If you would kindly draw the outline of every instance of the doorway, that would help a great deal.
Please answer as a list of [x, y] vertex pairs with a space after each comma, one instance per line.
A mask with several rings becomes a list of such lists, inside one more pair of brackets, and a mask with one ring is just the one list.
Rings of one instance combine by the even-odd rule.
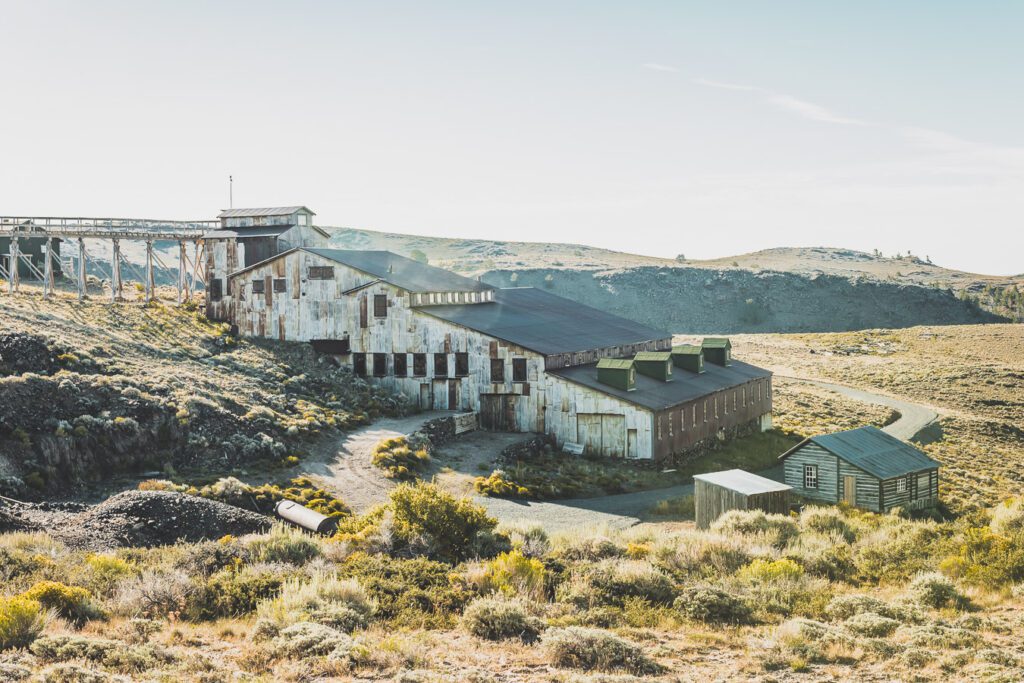
[[851, 506], [856, 506], [856, 477], [848, 475], [844, 477], [844, 492], [843, 501]]

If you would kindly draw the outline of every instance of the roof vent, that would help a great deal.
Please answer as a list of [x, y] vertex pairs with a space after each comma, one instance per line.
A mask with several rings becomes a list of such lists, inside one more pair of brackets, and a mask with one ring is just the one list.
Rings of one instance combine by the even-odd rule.
[[666, 351], [643, 351], [636, 354], [634, 358], [636, 368], [639, 373], [660, 381], [672, 381], [672, 356], [670, 352]]
[[727, 366], [731, 365], [731, 343], [728, 338], [720, 337], [708, 337], [703, 340], [702, 345], [704, 357], [710, 362], [723, 366]]
[[701, 346], [692, 344], [684, 344], [672, 347], [672, 358], [675, 365], [688, 371], [696, 373], [704, 373], [704, 354]]
[[605, 359], [600, 360], [597, 364], [597, 373], [598, 381], [609, 386], [626, 391], [635, 391], [636, 369], [633, 359]]

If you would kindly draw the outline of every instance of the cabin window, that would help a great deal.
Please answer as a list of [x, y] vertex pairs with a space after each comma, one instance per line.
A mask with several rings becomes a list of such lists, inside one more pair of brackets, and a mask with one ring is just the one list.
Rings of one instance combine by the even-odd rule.
[[468, 376], [469, 372], [469, 366], [468, 353], [455, 353], [455, 376], [460, 377]]
[[522, 383], [527, 382], [527, 360], [524, 358], [515, 358], [512, 360], [513, 378], [513, 382]]
[[425, 353], [415, 353], [413, 356], [413, 375], [417, 377], [424, 377], [427, 373], [427, 357]]
[[448, 377], [448, 361], [447, 354], [441, 353], [434, 353], [434, 375], [438, 377]]
[[804, 466], [804, 488], [809, 489], [818, 489], [818, 466], [809, 464]]
[[896, 480], [896, 493], [906, 493], [908, 486], [908, 477], [902, 477]]
[[490, 364], [490, 381], [493, 383], [503, 383], [505, 375], [505, 364], [503, 359], [491, 359]]
[[931, 479], [929, 473], [918, 474], [917, 493], [917, 498], [931, 498]]
[[253, 280], [251, 284], [253, 294], [261, 294], [265, 293], [265, 284], [264, 280], [260, 279], [261, 280]]
[[333, 266], [310, 266], [308, 272], [308, 279], [313, 280], [329, 280], [334, 279], [334, 270]]
[[287, 280], [284, 278], [277, 278], [273, 280], [273, 291], [276, 293], [285, 293], [287, 290]]
[[387, 354], [383, 353], [373, 353], [373, 375], [376, 377], [383, 377], [387, 375]]
[[223, 281], [218, 278], [210, 279], [209, 288], [211, 301], [218, 301], [222, 299], [223, 293]]
[[403, 353], [396, 353], [393, 358], [394, 362], [394, 374], [398, 377], [405, 377], [408, 375], [407, 360], [407, 354]]
[[366, 353], [353, 353], [353, 372], [358, 376], [365, 377], [367, 373], [366, 362]]
[[386, 294], [376, 294], [374, 296], [373, 305], [374, 317], [379, 318], [383, 318], [387, 316], [388, 298]]

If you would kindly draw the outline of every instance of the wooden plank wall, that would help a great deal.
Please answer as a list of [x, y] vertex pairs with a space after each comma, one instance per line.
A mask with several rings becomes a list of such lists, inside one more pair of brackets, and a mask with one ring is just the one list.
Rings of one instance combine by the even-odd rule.
[[788, 514], [791, 497], [789, 491], [775, 491], [748, 495], [708, 482], [697, 479], [695, 483], [695, 518], [697, 528], [706, 529], [720, 516], [730, 510], [758, 509], [770, 514]]
[[856, 483], [856, 506], [864, 509], [879, 512], [879, 501], [880, 483], [878, 478], [850, 464], [840, 458], [838, 464], [839, 486], [837, 490], [837, 500], [841, 501], [845, 499], [845, 477], [850, 476], [855, 477]]
[[[794, 493], [806, 498], [835, 504], [839, 500], [838, 459], [832, 454], [810, 441], [784, 459], [784, 483], [793, 487]], [[804, 468], [805, 464], [818, 465], [818, 489], [804, 489]]]

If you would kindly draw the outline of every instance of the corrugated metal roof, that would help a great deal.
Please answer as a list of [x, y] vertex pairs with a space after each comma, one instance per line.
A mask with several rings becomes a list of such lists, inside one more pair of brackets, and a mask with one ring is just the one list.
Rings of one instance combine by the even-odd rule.
[[671, 360], [671, 352], [666, 351], [662, 352], [658, 351], [643, 351], [635, 353], [634, 360], [639, 361], [659, 361], [663, 362]]
[[694, 480], [699, 480], [746, 495], [793, 490], [791, 486], [739, 469], [730, 470], [694, 475]]
[[[523, 347], [544, 355], [584, 351], [671, 338], [670, 334], [535, 288], [525, 287], [495, 290], [493, 303], [421, 307], [420, 311]], [[593, 363], [590, 367], [596, 381], [596, 369]]]
[[[830, 434], [811, 437], [807, 439], [849, 463], [881, 479], [888, 479], [919, 471], [938, 468], [940, 464], [913, 446], [873, 426], [865, 426], [856, 429]], [[795, 447], [781, 457], [796, 450]]]
[[703, 347], [714, 348], [720, 348], [731, 347], [731, 342], [728, 338], [716, 337], [703, 338], [702, 345]]
[[244, 238], [267, 237], [277, 237], [296, 226], [290, 225], [276, 225], [274, 226], [259, 226], [243, 227], [215, 230], [204, 234], [203, 239]]
[[672, 346], [672, 354], [683, 354], [696, 355], [702, 353], [702, 345], [684, 344], [682, 345]]
[[217, 218], [246, 217], [273, 216], [290, 215], [298, 211], [305, 211], [312, 215], [316, 215], [311, 210], [304, 206], [292, 206], [290, 207], [247, 208], [222, 210]]
[[614, 359], [606, 358], [598, 361], [597, 366], [598, 368], [607, 369], [628, 369], [633, 366], [633, 361], [628, 359]]
[[658, 411], [696, 399], [716, 391], [741, 385], [753, 379], [770, 377], [772, 372], [735, 360], [731, 366], [706, 365], [704, 373], [699, 374], [677, 368], [674, 381], [666, 382], [640, 374], [636, 378], [636, 390], [631, 392], [620, 390], [598, 381], [596, 364], [549, 370], [548, 373], [619, 398], [635, 405]]
[[[476, 292], [493, 290], [493, 286], [487, 285], [475, 280], [386, 251], [324, 249], [320, 248], [305, 248], [304, 250], [364, 272], [410, 292]], [[474, 307], [485, 304], [473, 304]]]

